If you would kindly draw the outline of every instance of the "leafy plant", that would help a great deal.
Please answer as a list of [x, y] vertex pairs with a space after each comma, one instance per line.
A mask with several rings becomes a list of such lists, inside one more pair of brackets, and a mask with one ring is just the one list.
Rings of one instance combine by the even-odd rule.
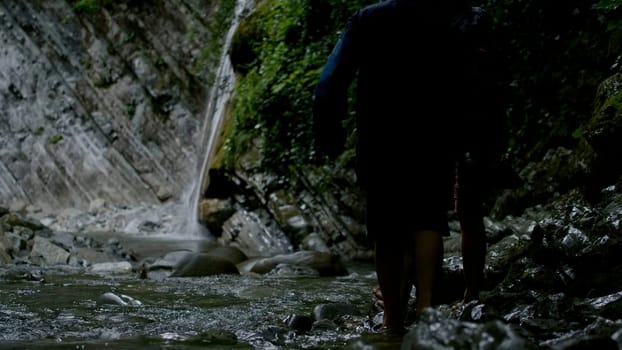
[[264, 139], [264, 166], [274, 171], [285, 173], [290, 172], [290, 165], [307, 163], [313, 155], [312, 149], [313, 139], [311, 124], [311, 111], [314, 89], [323, 66], [349, 16], [358, 8], [374, 1], [304, 0], [268, 0], [258, 4], [253, 14], [240, 24], [233, 41], [231, 56], [235, 67], [240, 76], [233, 101], [233, 111], [236, 129], [229, 134], [229, 164], [233, 164], [235, 159], [248, 148], [249, 143], [239, 141], [257, 138]]
[[615, 35], [610, 20], [616, 17], [611, 15], [621, 0], [605, 0], [595, 1], [569, 0], [564, 2], [527, 0], [518, 2], [509, 0], [486, 0], [481, 6], [490, 12], [496, 20], [497, 42], [506, 60], [508, 69], [507, 82], [510, 88], [508, 98], [508, 116], [512, 131], [511, 154], [521, 163], [540, 158], [550, 147], [561, 146], [573, 147], [577, 141], [575, 131], [589, 119], [593, 111], [592, 103], [598, 84], [611, 73], [609, 69], [618, 53], [612, 46]]
[[594, 4], [593, 7], [595, 9], [609, 11], [614, 11], [621, 7], [622, 5], [622, 0], [601, 0]]
[[95, 14], [104, 6], [112, 3], [112, 0], [73, 0], [71, 3], [74, 10], [79, 13], [91, 14]]
[[63, 138], [63, 136], [59, 134], [56, 134], [52, 136], [47, 140], [52, 144], [56, 144], [62, 140]]
[[[217, 11], [214, 12], [208, 22], [208, 32], [212, 36], [206, 41], [206, 45], [202, 50], [199, 58], [193, 67], [193, 73], [199, 75], [203, 73], [208, 77], [206, 79], [209, 84], [213, 84], [215, 79], [215, 74], [208, 68], [216, 67], [222, 52], [223, 42], [225, 35], [229, 29], [236, 4], [236, 0], [221, 0]], [[193, 34], [188, 34], [185, 40], [193, 40], [196, 36]]]
[[128, 117], [131, 121], [134, 117], [136, 112], [136, 107], [135, 103], [131, 102], [126, 105], [126, 111], [128, 115]]
[[[569, 0], [561, 2], [550, 0], [481, 0], [480, 5], [494, 17], [498, 47], [506, 62], [507, 114], [511, 129], [510, 154], [519, 164], [540, 158], [550, 147], [563, 146], [573, 147], [581, 136], [582, 127], [591, 116], [596, 88], [603, 79], [612, 74], [611, 67], [622, 52], [622, 31], [621, 0]], [[234, 37], [231, 58], [239, 77], [232, 105], [233, 120], [227, 136], [228, 164], [234, 164], [236, 158], [248, 148], [249, 140], [262, 139], [265, 153], [264, 165], [270, 169], [286, 171], [291, 164], [307, 162], [312, 157], [311, 110], [314, 88], [322, 68], [348, 17], [361, 6], [375, 2], [371, 0], [265, 0], [258, 3], [254, 13], [243, 21]], [[345, 122], [350, 132], [354, 132], [355, 124], [351, 118]]]

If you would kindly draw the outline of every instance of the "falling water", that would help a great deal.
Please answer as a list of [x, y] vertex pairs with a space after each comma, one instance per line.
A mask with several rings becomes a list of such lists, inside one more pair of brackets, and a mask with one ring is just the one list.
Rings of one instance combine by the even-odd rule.
[[[234, 73], [228, 53], [232, 39], [240, 21], [254, 7], [254, 0], [236, 0], [234, 14], [228, 31], [225, 37], [214, 84], [210, 89], [201, 132], [201, 142], [197, 147], [196, 176], [187, 185], [186, 189], [178, 201], [168, 201], [164, 203], [152, 203], [147, 199], [136, 205], [126, 206], [110, 202], [99, 202], [90, 198], [91, 204], [88, 210], [84, 210], [69, 208], [53, 215], [47, 215], [46, 211], [41, 211], [36, 218], [53, 230], [72, 232], [121, 232], [133, 235], [147, 235], [153, 238], [159, 237], [169, 239], [210, 238], [207, 228], [198, 222], [199, 201], [209, 182], [207, 174], [214, 149], [214, 144], [221, 126], [226, 106], [234, 89]], [[99, 149], [91, 146], [92, 140], [79, 138], [81, 148]], [[0, 177], [0, 190], [12, 186]], [[130, 202], [140, 195], [133, 193], [121, 194], [130, 197], [126, 202]], [[92, 167], [102, 166], [99, 158]], [[4, 165], [0, 164], [0, 170], [5, 169]], [[78, 135], [84, 131], [75, 131]]]
[[242, 17], [251, 9], [254, 0], [237, 0], [234, 15], [229, 30], [226, 35], [214, 85], [210, 89], [210, 97], [206, 111], [206, 116], [203, 131], [204, 138], [202, 144], [204, 152], [204, 157], [199, 170], [199, 176], [193, 184], [188, 193], [184, 196], [184, 200], [188, 207], [186, 211], [187, 215], [187, 232], [202, 236], [209, 235], [206, 228], [198, 223], [199, 206], [200, 198], [209, 183], [207, 173], [214, 150], [214, 144], [216, 140], [216, 136], [221, 127], [223, 117], [224, 117], [226, 104], [231, 96], [234, 85], [234, 73], [228, 53], [232, 38]]

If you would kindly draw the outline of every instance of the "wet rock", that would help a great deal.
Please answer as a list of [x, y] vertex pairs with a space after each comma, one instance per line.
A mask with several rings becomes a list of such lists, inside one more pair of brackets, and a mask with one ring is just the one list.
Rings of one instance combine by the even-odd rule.
[[281, 189], [269, 194], [267, 203], [267, 207], [274, 215], [277, 221], [295, 242], [299, 242], [302, 241], [303, 237], [310, 232], [311, 228], [310, 220], [306, 216], [306, 215], [296, 204], [296, 202], [289, 192]]
[[224, 274], [240, 274], [235, 264], [225, 258], [207, 253], [191, 253], [182, 259], [176, 267], [170, 277], [197, 277]]
[[220, 257], [229, 261], [234, 264], [238, 264], [242, 262], [247, 260], [249, 258], [239, 248], [231, 246], [218, 246], [209, 249], [206, 253], [212, 256]]
[[162, 257], [156, 259], [154, 258], [148, 258], [154, 261], [143, 261], [140, 263], [147, 266], [148, 270], [165, 269], [173, 269], [180, 264], [181, 260], [182, 261], [193, 252], [185, 251], [175, 251], [167, 253]]
[[613, 321], [597, 317], [591, 319], [592, 322], [584, 326], [578, 327], [565, 332], [555, 332], [552, 338], [541, 342], [539, 345], [553, 349], [573, 350], [584, 349], [618, 349], [618, 340], [615, 339], [616, 334], [622, 329], [622, 320]]
[[336, 322], [330, 319], [322, 319], [314, 322], [312, 326], [312, 331], [333, 331], [338, 329], [339, 327]]
[[579, 339], [572, 339], [557, 345], [551, 347], [552, 350], [589, 350], [593, 349], [606, 350], [619, 350], [618, 344], [614, 340], [609, 337], [587, 337]]
[[503, 350], [526, 349], [536, 349], [534, 345], [529, 343], [515, 332], [512, 327], [496, 320], [485, 323], [464, 322], [448, 318], [436, 310], [429, 309], [422, 316], [421, 320], [404, 336], [401, 349], [492, 349]]
[[230, 199], [211, 199], [209, 198], [201, 200], [199, 207], [199, 221], [206, 225], [209, 231], [214, 235], [218, 237], [222, 234], [223, 224], [235, 213], [235, 209], [233, 205], [233, 201]]
[[314, 320], [312, 317], [305, 315], [288, 315], [284, 321], [290, 329], [294, 330], [298, 332], [306, 332], [311, 330], [313, 325]]
[[281, 276], [320, 276], [320, 272], [312, 267], [302, 266], [298, 266], [287, 264], [279, 264], [273, 268], [268, 274], [272, 275]]
[[222, 235], [219, 239], [223, 246], [237, 246], [247, 257], [270, 256], [294, 252], [294, 249], [286, 235], [277, 227], [270, 225], [270, 222], [262, 219], [257, 213], [244, 211], [238, 211], [224, 223]]
[[11, 227], [23, 227], [35, 231], [45, 229], [46, 227], [38, 221], [30, 218], [26, 218], [13, 212], [7, 215], [3, 216], [0, 220], [1, 221], [7, 224]]
[[302, 250], [311, 250], [321, 252], [330, 252], [330, 249], [326, 243], [319, 234], [315, 233], [311, 233], [304, 238], [300, 246]]
[[318, 271], [321, 276], [340, 276], [347, 275], [348, 271], [343, 264], [340, 257], [335, 254], [311, 251], [300, 251], [290, 254], [282, 254], [271, 257], [258, 259], [251, 262], [249, 266], [244, 269], [255, 273], [264, 274], [270, 272], [279, 264], [286, 264], [296, 266], [310, 267]]
[[203, 347], [208, 347], [212, 346], [216, 347], [224, 345], [232, 346], [237, 344], [238, 342], [237, 336], [232, 332], [227, 330], [221, 329], [210, 329], [203, 332], [196, 336], [188, 338], [184, 343], [191, 344], [196, 344]]
[[2, 241], [0, 241], [0, 264], [4, 264], [8, 263], [12, 261], [12, 257], [11, 256], [8, 252], [8, 249], [7, 249]]
[[347, 303], [328, 303], [324, 304], [320, 304], [315, 306], [313, 310], [313, 316], [316, 321], [325, 320], [334, 320], [342, 316], [347, 315], [359, 315], [360, 313], [355, 305]]
[[582, 302], [590, 306], [595, 310], [597, 314], [603, 317], [613, 320], [622, 319], [622, 291], [604, 296], [595, 298], [587, 299]]
[[588, 194], [592, 197], [600, 197], [599, 191], [602, 187], [613, 184], [617, 179], [622, 169], [619, 160], [622, 153], [622, 145], [621, 141], [622, 131], [622, 105], [621, 101], [622, 91], [620, 87], [622, 83], [622, 73], [617, 73], [602, 81], [597, 90], [592, 118], [585, 126], [585, 137], [594, 151], [595, 155], [591, 169], [592, 175], [589, 183]]
[[54, 265], [59, 264], [67, 264], [70, 253], [64, 249], [54, 244], [47, 239], [39, 236], [35, 236], [33, 245], [32, 249], [30, 253], [30, 258], [33, 262], [38, 263]]
[[90, 270], [91, 272], [100, 273], [129, 273], [133, 271], [133, 265], [126, 261], [120, 261], [118, 262], [110, 262], [98, 263], [91, 265]]
[[107, 304], [125, 306], [140, 306], [144, 304], [142, 302], [129, 296], [122, 294], [118, 295], [111, 292], [107, 292], [103, 294], [98, 298], [98, 303], [103, 304]]
[[77, 248], [73, 253], [76, 259], [83, 260], [87, 266], [90, 265], [111, 262], [119, 262], [121, 259], [117, 257], [98, 250], [93, 248], [89, 248], [83, 247], [85, 248]]

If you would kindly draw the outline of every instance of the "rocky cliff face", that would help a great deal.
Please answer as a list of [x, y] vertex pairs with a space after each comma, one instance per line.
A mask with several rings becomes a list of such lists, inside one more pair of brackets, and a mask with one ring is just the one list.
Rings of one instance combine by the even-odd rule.
[[69, 1], [0, 1], [0, 172], [0, 202], [15, 209], [24, 209], [45, 214], [56, 214], [63, 208], [87, 209], [95, 203], [108, 203], [120, 206], [148, 205], [182, 200], [196, 181], [202, 160], [202, 140], [209, 117], [205, 115], [211, 77], [222, 47], [222, 38], [216, 26], [218, 19], [226, 25], [222, 11], [231, 11], [219, 1], [209, 0], [137, 1], [115, 2], [90, 13], [78, 12]]

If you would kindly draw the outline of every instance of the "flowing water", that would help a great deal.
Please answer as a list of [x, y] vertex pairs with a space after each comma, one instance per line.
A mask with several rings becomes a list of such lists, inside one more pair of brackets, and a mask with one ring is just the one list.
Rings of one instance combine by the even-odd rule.
[[204, 155], [203, 161], [200, 164], [198, 181], [192, 184], [190, 188], [189, 197], [185, 199], [190, 206], [188, 221], [192, 232], [203, 234], [206, 229], [198, 224], [198, 215], [199, 211], [198, 207], [201, 197], [209, 182], [207, 174], [214, 151], [216, 136], [220, 130], [225, 114], [226, 106], [233, 92], [234, 84], [234, 73], [228, 52], [234, 34], [242, 18], [251, 8], [254, 2], [253, 0], [237, 0], [231, 25], [226, 35], [221, 56], [220, 61], [216, 74], [215, 83], [210, 90], [210, 99], [206, 111], [206, 115], [203, 133], [204, 137], [203, 145]]
[[[119, 273], [93, 273], [77, 268], [35, 268], [4, 265], [0, 270], [0, 349], [100, 349], [186, 349], [203, 348], [226, 349], [340, 349], [368, 332], [364, 326], [371, 316], [371, 292], [376, 280], [372, 266], [362, 265], [348, 265], [350, 274], [343, 277], [319, 277], [284, 275], [226, 275], [186, 278], [169, 277], [141, 279], [137, 272]], [[288, 328], [284, 320], [291, 315], [312, 315], [314, 307], [325, 303], [350, 303], [358, 309], [359, 315], [352, 318], [349, 324], [298, 333]], [[156, 256], [167, 251], [184, 250], [199, 250], [206, 240], [174, 240], [138, 238], [134, 236], [123, 243], [132, 249], [139, 249], [140, 254]], [[139, 302], [122, 305], [102, 303], [100, 297], [107, 292], [129, 297]]]

